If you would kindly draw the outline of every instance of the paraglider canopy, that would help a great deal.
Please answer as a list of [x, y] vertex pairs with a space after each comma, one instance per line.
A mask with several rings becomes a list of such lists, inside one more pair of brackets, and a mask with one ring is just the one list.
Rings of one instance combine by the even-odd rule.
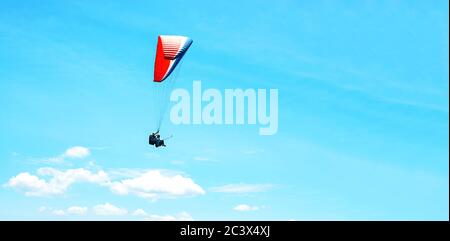
[[[180, 63], [193, 41], [189, 37], [174, 35], [159, 35], [158, 38], [155, 58], [154, 67], [154, 77], [152, 83], [152, 108], [153, 106], [152, 117], [154, 118], [155, 128], [158, 133], [161, 128], [166, 110], [168, 106], [170, 93], [178, 77], [179, 67], [174, 71]], [[160, 146], [164, 146], [164, 140], [157, 141], [160, 139], [156, 137], [155, 141], [149, 139], [149, 144], [154, 143], [160, 143]]]
[[168, 35], [159, 35], [158, 40], [155, 60], [154, 73], [154, 82], [161, 82], [165, 80], [173, 71], [183, 57], [193, 41], [189, 38], [184, 36]]

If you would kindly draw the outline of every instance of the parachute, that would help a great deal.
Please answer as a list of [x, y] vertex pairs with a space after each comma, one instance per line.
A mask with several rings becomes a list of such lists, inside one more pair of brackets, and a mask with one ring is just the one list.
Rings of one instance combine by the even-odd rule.
[[154, 80], [156, 82], [161, 82], [165, 80], [173, 71], [183, 57], [186, 52], [189, 48], [193, 41], [190, 38], [182, 36], [176, 36], [162, 35], [158, 37], [158, 41], [156, 55], [155, 59]]
[[193, 41], [189, 37], [173, 35], [160, 35], [158, 39], [154, 67], [154, 74], [152, 92], [154, 93], [152, 102], [154, 107], [153, 114], [155, 118], [156, 129], [160, 130], [169, 101], [169, 95], [178, 77], [179, 66], [176, 71], [174, 71], [180, 63]]

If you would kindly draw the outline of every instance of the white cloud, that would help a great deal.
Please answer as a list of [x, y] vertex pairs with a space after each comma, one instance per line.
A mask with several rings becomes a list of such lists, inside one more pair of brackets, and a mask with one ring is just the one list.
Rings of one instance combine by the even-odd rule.
[[81, 146], [75, 146], [66, 150], [64, 154], [63, 153], [63, 157], [76, 158], [84, 158], [90, 155], [90, 151], [88, 148]]
[[108, 172], [108, 173], [111, 178], [112, 179], [116, 180], [121, 179], [132, 178], [140, 176], [149, 170], [143, 169], [139, 169], [121, 168], [116, 168], [118, 169], [113, 169]]
[[[107, 202], [107, 203], [97, 205], [92, 208], [94, 214], [100, 216], [121, 216], [130, 215], [141, 218], [145, 221], [192, 221], [194, 220], [190, 214], [186, 212], [181, 212], [174, 215], [168, 215], [148, 214], [145, 210], [141, 209], [137, 209], [132, 212], [128, 212], [127, 208], [121, 208]], [[43, 213], [48, 212], [53, 215], [57, 216], [78, 215], [85, 215], [89, 209], [86, 207], [76, 206], [72, 206], [66, 209], [56, 209], [49, 207], [43, 206], [39, 208], [39, 212]]]
[[83, 215], [87, 213], [88, 208], [86, 207], [72, 206], [67, 209], [67, 213], [70, 214], [79, 215]]
[[200, 156], [196, 156], [195, 158], [194, 156], [194, 160], [199, 161], [206, 161], [211, 160], [209, 158]]
[[40, 163], [53, 164], [60, 164], [64, 162], [64, 158], [61, 154], [61, 156], [52, 157], [40, 159], [32, 159], [32, 162]]
[[3, 186], [14, 188], [25, 192], [25, 195], [30, 196], [42, 196], [59, 195], [65, 193], [69, 186], [76, 182], [85, 182], [101, 184], [106, 184], [109, 180], [108, 175], [103, 171], [98, 171], [97, 173], [93, 173], [90, 171], [82, 168], [76, 169], [69, 169], [65, 171], [61, 171], [53, 168], [40, 168], [38, 171], [38, 175], [43, 176], [52, 176], [48, 181], [44, 179], [26, 172], [20, 173], [16, 176], [9, 179], [9, 181]]
[[157, 170], [150, 170], [136, 177], [114, 182], [111, 183], [110, 188], [114, 193], [122, 195], [132, 194], [144, 198], [152, 200], [156, 200], [162, 197], [176, 197], [197, 195], [206, 193], [203, 189], [190, 178], [181, 176], [180, 174], [173, 175]]
[[93, 207], [93, 210], [96, 215], [106, 216], [113, 215], [125, 215], [129, 212], [126, 209], [117, 207], [109, 203], [104, 203], [106, 204], [97, 205]]
[[194, 220], [190, 214], [186, 212], [182, 212], [176, 215], [157, 215], [153, 214], [148, 216], [149, 217], [144, 218], [145, 221], [192, 221]]
[[256, 206], [252, 206], [245, 204], [240, 204], [236, 206], [233, 209], [233, 210], [238, 211], [255, 211], [259, 209], [260, 208]]
[[147, 216], [147, 213], [142, 209], [137, 209], [131, 214], [134, 216]]
[[[32, 175], [27, 172], [23, 172], [25, 173], [21, 173], [14, 177], [9, 180], [7, 184], [4, 185], [7, 187], [11, 187], [19, 189], [23, 189], [34, 190], [39, 191], [37, 190], [42, 190], [48, 185], [45, 181], [40, 179], [36, 176]], [[26, 194], [31, 196], [34, 192], [32, 191], [30, 192], [26, 192]]]
[[26, 196], [47, 196], [62, 195], [68, 190], [70, 186], [76, 183], [92, 183], [100, 186], [109, 188], [113, 193], [121, 195], [134, 195], [151, 200], [156, 200], [162, 198], [174, 198], [188, 196], [200, 195], [205, 193], [204, 189], [193, 181], [191, 178], [183, 176], [182, 174], [159, 170], [125, 170], [125, 178], [122, 170], [115, 174], [111, 170], [112, 176], [116, 175], [117, 180], [113, 181], [111, 175], [102, 170], [97, 171], [96, 173], [84, 168], [61, 170], [53, 168], [48, 167], [38, 169], [36, 176], [27, 172], [23, 172], [11, 178], [2, 186], [16, 189], [25, 193]]
[[62, 210], [58, 209], [59, 210], [53, 210], [52, 213], [53, 215], [60, 216], [64, 216], [65, 214], [66, 213]]
[[67, 149], [64, 153], [57, 156], [40, 159], [35, 159], [32, 161], [39, 163], [56, 164], [60, 164], [64, 163], [65, 159], [68, 158], [82, 159], [90, 155], [90, 151], [89, 148], [81, 146], [75, 146]]
[[241, 183], [243, 184], [230, 184], [211, 188], [211, 190], [215, 192], [230, 193], [245, 193], [262, 192], [266, 191], [273, 187], [273, 185], [269, 184], [245, 184]]

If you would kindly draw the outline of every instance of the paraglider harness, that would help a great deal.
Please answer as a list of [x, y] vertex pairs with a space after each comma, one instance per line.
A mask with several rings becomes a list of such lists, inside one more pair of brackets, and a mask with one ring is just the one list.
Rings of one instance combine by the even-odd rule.
[[164, 147], [166, 146], [163, 139], [162, 141], [159, 134], [159, 129], [157, 132], [153, 133], [149, 136], [149, 145], [155, 145], [153, 146], [158, 147], [162, 146]]

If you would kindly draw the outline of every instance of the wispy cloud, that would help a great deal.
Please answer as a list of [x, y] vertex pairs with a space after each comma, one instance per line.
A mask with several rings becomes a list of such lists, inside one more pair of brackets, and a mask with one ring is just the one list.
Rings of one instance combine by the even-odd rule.
[[194, 160], [199, 161], [208, 161], [211, 160], [207, 157], [200, 156], [196, 156], [195, 155]]
[[40, 158], [36, 159], [34, 158], [31, 160], [32, 162], [48, 164], [60, 164], [64, 163], [67, 159], [83, 159], [89, 156], [91, 153], [90, 149], [86, 147], [80, 146], [74, 146], [65, 150], [64, 153], [60, 154], [61, 155], [45, 158]]
[[174, 215], [157, 215], [155, 214], [149, 215], [143, 219], [146, 221], [192, 221], [194, 220], [190, 214], [186, 212], [181, 212], [181, 213]]
[[264, 153], [264, 149], [250, 149], [246, 150], [243, 150], [242, 153], [246, 155], [253, 155], [261, 153]]
[[274, 187], [274, 185], [270, 184], [249, 184], [242, 183], [238, 184], [229, 184], [221, 186], [219, 186], [211, 188], [211, 191], [215, 192], [228, 193], [236, 193], [238, 194], [247, 193], [264, 192]]
[[87, 207], [77, 206], [73, 206], [66, 208], [60, 208], [46, 207], [44, 206], [40, 207], [38, 211], [42, 214], [50, 214], [50, 215], [68, 218], [76, 216], [82, 215], [88, 218], [92, 218], [92, 215], [97, 216], [116, 216], [127, 217], [139, 220], [146, 221], [194, 221], [190, 213], [184, 211], [179, 213], [173, 214], [166, 214], [162, 215], [158, 214], [150, 214], [143, 209], [139, 208], [133, 211], [134, 212], [129, 212], [127, 208], [117, 206], [108, 202], [96, 205], [91, 208], [92, 211], [91, 216], [86, 216], [89, 210]]
[[195, 161], [208, 162], [219, 162], [219, 161], [213, 158], [208, 157], [204, 156], [196, 156], [193, 158]]
[[135, 216], [146, 216], [148, 215], [147, 212], [142, 209], [135, 209], [137, 210], [133, 211], [132, 215]]
[[113, 205], [109, 203], [103, 203], [105, 204], [100, 204], [93, 207], [93, 211], [95, 215], [104, 216], [120, 216], [125, 215], [129, 212], [124, 208], [121, 208]]
[[[448, 92], [437, 89], [431, 89], [426, 85], [419, 87], [413, 87], [409, 81], [399, 80], [394, 80], [389, 77], [382, 77], [369, 71], [357, 66], [336, 65], [336, 62], [330, 63], [322, 59], [318, 64], [330, 71], [326, 71], [318, 73], [314, 72], [308, 73], [296, 70], [286, 70], [286, 73], [295, 77], [304, 79], [306, 78], [315, 81], [324, 83], [339, 89], [354, 93], [358, 93], [371, 99], [388, 104], [409, 106], [415, 108], [448, 113], [448, 102], [438, 102], [435, 98], [444, 99], [448, 99]], [[345, 80], [325, 73], [339, 72], [342, 75], [347, 76]]]
[[175, 160], [171, 161], [171, 164], [176, 165], [181, 165], [185, 164], [185, 162], [180, 160]]
[[62, 216], [66, 215], [65, 211], [60, 209], [56, 209], [58, 210], [53, 210], [52, 213], [53, 215], [58, 216]]
[[88, 209], [87, 207], [76, 206], [72, 206], [68, 208], [67, 211], [68, 214], [79, 215], [85, 215], [87, 213]]
[[67, 209], [57, 209], [50, 207], [41, 206], [38, 211], [43, 214], [46, 213], [48, 213], [55, 216], [59, 216], [76, 215], [84, 215], [87, 213], [88, 209], [87, 207], [75, 206], [68, 207]]
[[233, 206], [233, 210], [241, 212], [254, 211], [259, 210], [259, 207], [257, 206], [253, 206], [245, 204], [240, 204], [238, 205], [234, 207]]

